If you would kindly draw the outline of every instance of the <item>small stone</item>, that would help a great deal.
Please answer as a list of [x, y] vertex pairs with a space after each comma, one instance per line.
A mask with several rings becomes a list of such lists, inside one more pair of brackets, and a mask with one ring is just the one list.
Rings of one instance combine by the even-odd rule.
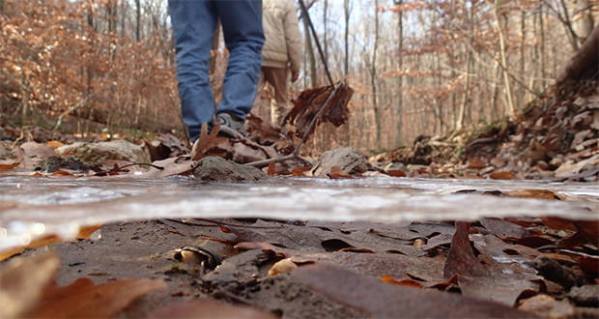
[[574, 287], [568, 295], [571, 300], [578, 306], [595, 307], [599, 307], [599, 285], [586, 285], [579, 287]]
[[205, 157], [199, 162], [197, 167], [194, 170], [193, 175], [197, 178], [203, 181], [233, 182], [250, 181], [257, 181], [266, 177], [266, 174], [259, 169], [251, 166], [242, 165], [219, 157]]
[[366, 156], [358, 152], [351, 148], [348, 147], [344, 148], [340, 148], [328, 151], [323, 153], [319, 161], [312, 170], [314, 176], [327, 176], [335, 167], [339, 169], [344, 173], [348, 175], [359, 174], [366, 172], [371, 167]]

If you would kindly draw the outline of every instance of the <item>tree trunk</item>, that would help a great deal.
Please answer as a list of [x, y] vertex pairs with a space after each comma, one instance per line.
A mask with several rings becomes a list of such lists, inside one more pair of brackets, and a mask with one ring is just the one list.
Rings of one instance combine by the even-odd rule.
[[345, 78], [347, 78], [349, 73], [349, 33], [350, 11], [350, 0], [344, 0], [344, 16], [345, 20], [344, 43], [344, 74]]
[[314, 50], [312, 42], [312, 39], [310, 35], [310, 28], [308, 22], [306, 18], [304, 18], [303, 21], [306, 46], [305, 52], [308, 54], [308, 57], [310, 68], [311, 87], [318, 87], [318, 81], [316, 69], [316, 62]]
[[379, 40], [379, 11], [378, 13], [379, 0], [374, 0], [374, 9], [375, 13], [374, 26], [374, 41], [372, 57], [370, 75], [371, 73], [371, 81], [372, 105], [375, 115], [376, 142], [379, 148], [381, 144], [382, 116], [381, 111], [378, 106], [377, 99], [377, 59]]
[[[402, 122], [403, 100], [403, 75], [399, 74], [401, 75], [397, 79], [397, 91], [396, 120], [396, 124], [395, 145], [397, 146], [401, 145], [402, 140], [402, 136], [401, 132], [402, 128]], [[398, 20], [398, 44], [397, 69], [401, 72], [403, 68], [403, 53], [402, 55], [404, 40], [403, 13], [404, 12], [400, 11], [397, 16]], [[401, 1], [398, 3], [401, 4]]]
[[514, 104], [511, 84], [507, 62], [507, 50], [504, 32], [504, 25], [503, 21], [506, 19], [504, 15], [501, 11], [502, 10], [503, 0], [495, 0], [495, 6], [494, 11], [496, 20], [497, 30], [499, 37], [501, 67], [502, 65], [507, 105], [506, 115], [511, 118], [515, 118], [515, 108]]
[[323, 29], [324, 29], [322, 42], [323, 44], [323, 51], [326, 62], [328, 59], [328, 32], [327, 25], [328, 5], [328, 0], [324, 0], [323, 3]]
[[579, 46], [582, 45], [585, 41], [591, 34], [593, 30], [594, 24], [593, 12], [592, 11], [593, 7], [589, 0], [576, 0], [576, 12], [573, 18], [574, 22], [574, 29], [576, 33]]
[[141, 0], [135, 0], [136, 10], [136, 41], [138, 41], [138, 43], [141, 39]]

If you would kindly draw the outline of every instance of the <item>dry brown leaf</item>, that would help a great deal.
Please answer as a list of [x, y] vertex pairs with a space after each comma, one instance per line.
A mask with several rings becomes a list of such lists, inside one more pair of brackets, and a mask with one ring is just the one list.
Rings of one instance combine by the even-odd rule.
[[[348, 104], [353, 94], [353, 90], [344, 83], [336, 84], [337, 88], [332, 99], [326, 105], [322, 105], [336, 89], [332, 86], [321, 87], [303, 91], [294, 102], [294, 107], [288, 112], [283, 121], [284, 125], [288, 123], [297, 128], [296, 135], [302, 137], [311, 135], [319, 124], [326, 122], [331, 123], [338, 127], [346, 123], [349, 117], [349, 113]], [[310, 125], [323, 106], [324, 109], [322, 115], [314, 127]]]
[[380, 278], [381, 282], [391, 284], [407, 287], [418, 288], [423, 288], [424, 286], [419, 282], [410, 278], [399, 278], [399, 279], [389, 275], [385, 275]]
[[499, 180], [510, 180], [514, 179], [514, 175], [512, 172], [508, 171], [496, 171], [492, 173], [488, 176], [492, 179]]
[[522, 190], [509, 191], [503, 193], [511, 197], [524, 198], [542, 199], [551, 200], [560, 200], [559, 196], [556, 195], [553, 191], [538, 189], [526, 189]]
[[53, 140], [52, 141], [48, 141], [47, 144], [50, 148], [54, 149], [54, 150], [64, 145], [65, 144], [59, 141]]
[[3, 161], [1, 162], [0, 163], [0, 171], [4, 171], [11, 170], [19, 166], [20, 164], [20, 162], [14, 161]]
[[333, 166], [327, 176], [332, 179], [345, 179], [354, 178], [349, 174], [347, 173], [343, 170], [337, 166]]
[[562, 218], [556, 217], [542, 217], [541, 219], [543, 223], [546, 226], [552, 229], [561, 230], [576, 231], [577, 229], [574, 223], [573, 222]]
[[[449, 251], [444, 270], [444, 274], [446, 278], [457, 275], [460, 288], [463, 295], [496, 302], [504, 304], [509, 306], [513, 306], [520, 295], [525, 292], [533, 292], [539, 290], [539, 285], [535, 282], [541, 279], [528, 269], [516, 264], [500, 264], [493, 261], [493, 259], [485, 255], [475, 256], [469, 238], [469, 234], [470, 224], [462, 222], [456, 222], [456, 231]], [[482, 257], [487, 257], [484, 264], [478, 259]]]
[[267, 169], [267, 173], [269, 176], [273, 176], [277, 175], [277, 172], [276, 163], [272, 162], [273, 163], [269, 163]]
[[389, 176], [396, 177], [405, 177], [408, 175], [403, 170], [397, 169], [387, 170], [386, 172]]
[[58, 258], [50, 253], [36, 256], [24, 258], [16, 258], [4, 264], [0, 270], [0, 281], [2, 289], [0, 293], [0, 318], [5, 318], [7, 319], [21, 317], [37, 303], [41, 297], [43, 289], [52, 281], [59, 267], [60, 262]]
[[208, 152], [212, 149], [219, 146], [222, 143], [227, 142], [227, 139], [219, 136], [220, 126], [217, 124], [215, 124], [209, 133], [207, 125], [202, 126], [199, 139], [195, 142], [192, 148], [191, 152], [192, 160], [197, 161], [208, 155]]
[[481, 169], [486, 167], [487, 165], [487, 163], [480, 158], [471, 158], [473, 159], [469, 159], [467, 163], [467, 168], [472, 169]]
[[46, 318], [107, 318], [116, 315], [135, 300], [150, 292], [160, 289], [166, 288], [166, 284], [161, 280], [137, 279], [127, 279], [108, 282], [96, 285], [89, 278], [80, 278], [66, 287], [50, 287], [44, 292], [44, 296], [41, 302], [31, 311], [27, 313], [27, 317]]
[[77, 239], [89, 239], [93, 233], [94, 233], [103, 226], [101, 225], [93, 225], [91, 226], [85, 226], [81, 227], [77, 236]]
[[[47, 246], [51, 244], [57, 243], [63, 241], [60, 237], [56, 235], [47, 235], [42, 237], [32, 240], [28, 245], [10, 248], [6, 250], [0, 252], [0, 261], [4, 260], [21, 253], [26, 249], [34, 249]], [[76, 238], [79, 239], [89, 239], [92, 234], [102, 226], [100, 225], [93, 226], [87, 226], [81, 227], [78, 234]]]
[[311, 167], [305, 166], [298, 166], [294, 168], [291, 171], [292, 176], [298, 177], [301, 176], [305, 176], [306, 172], [307, 172], [311, 170]]

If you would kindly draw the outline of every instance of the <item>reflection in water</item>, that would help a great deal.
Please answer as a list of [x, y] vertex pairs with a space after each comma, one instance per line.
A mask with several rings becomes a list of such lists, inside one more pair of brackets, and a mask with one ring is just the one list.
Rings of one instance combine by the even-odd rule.
[[[34, 238], [47, 234], [58, 234], [66, 238], [75, 236], [80, 226], [122, 221], [162, 218], [200, 217], [205, 218], [244, 217], [261, 217], [279, 219], [306, 219], [340, 221], [368, 220], [373, 221], [460, 220], [473, 220], [482, 217], [526, 216], [563, 216], [575, 219], [599, 219], [599, 187], [591, 184], [538, 182], [534, 181], [512, 181], [390, 178], [383, 177], [345, 180], [336, 180], [305, 178], [274, 178], [261, 183], [243, 184], [203, 184], [191, 178], [140, 179], [116, 177], [90, 178], [45, 178], [21, 177], [0, 177], [0, 250], [17, 245], [26, 244]], [[523, 189], [546, 189], [566, 197], [569, 201], [551, 201], [490, 196], [456, 192], [462, 190], [488, 191], [493, 190], [508, 191]]]

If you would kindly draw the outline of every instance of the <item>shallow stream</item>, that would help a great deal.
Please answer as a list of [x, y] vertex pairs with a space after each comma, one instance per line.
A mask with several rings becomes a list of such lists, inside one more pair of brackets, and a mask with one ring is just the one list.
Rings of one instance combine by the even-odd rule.
[[[49, 234], [57, 234], [65, 238], [74, 238], [81, 226], [118, 222], [162, 218], [192, 218], [259, 217], [265, 218], [303, 220], [402, 222], [439, 220], [475, 220], [482, 217], [561, 216], [570, 219], [599, 220], [599, 185], [586, 183], [557, 183], [537, 181], [508, 181], [371, 177], [358, 179], [336, 180], [309, 178], [272, 178], [259, 183], [221, 184], [204, 184], [191, 178], [179, 177], [159, 179], [146, 179], [126, 177], [99, 177], [95, 178], [4, 176], [0, 178], [0, 250], [29, 243], [32, 239]], [[532, 189], [552, 191], [564, 200], [547, 200], [485, 195], [480, 192], [495, 191], [507, 192]]]

